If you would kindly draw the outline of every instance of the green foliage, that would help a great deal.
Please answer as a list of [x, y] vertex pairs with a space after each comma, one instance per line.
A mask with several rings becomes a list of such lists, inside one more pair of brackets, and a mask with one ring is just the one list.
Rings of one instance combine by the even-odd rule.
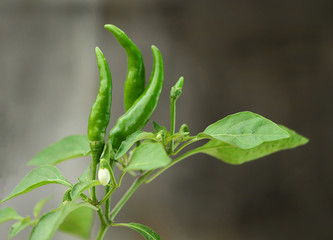
[[23, 218], [15, 211], [16, 210], [10, 207], [7, 207], [5, 208], [0, 209], [0, 223], [1, 223], [12, 220], [19, 220]]
[[286, 138], [290, 137], [286, 131], [282, 129], [276, 124], [269, 120], [257, 114], [250, 112], [240, 112], [226, 117], [207, 127], [204, 131], [200, 136], [218, 140], [226, 142], [234, 145], [242, 149], [250, 149], [255, 147], [265, 142], [277, 140]]
[[280, 127], [289, 133], [290, 137], [278, 140], [265, 142], [253, 148], [249, 149], [242, 149], [235, 146], [231, 144], [221, 141], [215, 140], [211, 140], [207, 143], [201, 147], [197, 148], [197, 151], [203, 153], [210, 155], [223, 161], [230, 164], [241, 164], [253, 160], [257, 159], [281, 150], [289, 149], [306, 144], [308, 141], [308, 139], [285, 127], [280, 125]]
[[90, 204], [86, 203], [77, 203], [79, 204], [71, 203], [67, 203], [56, 209], [52, 211], [47, 213], [41, 217], [37, 223], [33, 228], [30, 235], [29, 239], [32, 240], [47, 240], [52, 239], [52, 238], [54, 234], [62, 223], [63, 223], [68, 215], [72, 212], [82, 207], [87, 207], [97, 210], [95, 209], [97, 208]]
[[72, 189], [72, 201], [73, 201], [77, 200], [80, 196], [80, 194], [84, 192], [84, 191], [89, 189], [93, 187], [94, 186], [100, 185], [100, 182], [97, 180], [90, 180], [86, 181], [80, 182], [74, 185]]
[[[162, 55], [156, 47], [152, 46], [154, 61], [152, 74], [147, 88], [143, 90], [145, 80], [143, 60], [140, 52], [133, 42], [119, 29], [112, 25], [105, 25], [106, 29], [110, 30], [120, 44], [124, 47], [129, 60], [127, 78], [125, 85], [125, 99], [126, 111], [116, 122], [105, 139], [110, 118], [111, 96], [111, 77], [107, 62], [100, 50], [96, 49], [100, 80], [99, 91], [89, 117], [88, 132], [89, 138], [84, 135], [74, 135], [66, 137], [46, 148], [29, 161], [28, 165], [40, 166], [30, 171], [6, 198], [2, 199], [1, 203], [44, 185], [54, 183], [63, 185], [68, 188], [64, 191], [63, 201], [58, 208], [50, 211], [39, 217], [42, 208], [49, 198], [42, 199], [36, 205], [33, 212], [35, 219], [20, 216], [13, 208], [8, 207], [0, 209], [0, 223], [12, 220], [18, 220], [10, 229], [9, 238], [13, 237], [30, 225], [33, 226], [29, 240], [50, 240], [58, 229], [85, 239], [89, 239], [95, 211], [99, 218], [101, 224], [96, 240], [102, 240], [109, 227], [123, 226], [134, 230], [141, 234], [146, 240], [160, 240], [159, 235], [146, 226], [136, 223], [116, 223], [114, 220], [125, 204], [142, 184], [150, 182], [172, 166], [181, 161], [195, 154], [201, 153], [209, 155], [229, 164], [239, 165], [266, 156], [275, 152], [296, 147], [306, 144], [309, 140], [299, 134], [260, 115], [247, 111], [229, 115], [210, 125], [201, 133], [191, 136], [190, 129], [187, 124], [182, 124], [178, 132], [176, 132], [176, 101], [181, 96], [184, 78], [180, 78], [170, 91], [170, 128], [165, 127], [153, 121], [154, 132], [147, 132], [142, 130], [152, 115], [157, 105], [163, 84], [164, 75]], [[65, 160], [92, 155], [92, 161], [74, 185], [67, 181], [55, 165]], [[133, 183], [125, 193], [115, 205], [110, 200], [113, 193], [120, 187], [124, 176], [128, 173], [135, 177]], [[185, 152], [186, 147], [203, 139], [210, 139], [206, 144]], [[100, 199], [96, 192], [96, 186], [105, 190], [104, 196]], [[115, 167], [120, 168], [120, 177], [115, 171]], [[90, 194], [84, 194], [88, 189]]]
[[134, 151], [129, 164], [126, 168], [126, 170], [152, 170], [158, 168], [163, 167], [170, 163], [171, 159], [170, 159], [165, 151], [165, 150], [161, 144], [157, 142], [149, 142], [141, 144], [137, 149], [136, 147], [135, 151]]
[[29, 192], [34, 189], [47, 184], [54, 183], [60, 184], [68, 187], [72, 187], [71, 183], [70, 183], [62, 176], [60, 172], [56, 167], [48, 165], [45, 165], [32, 170], [32, 171], [28, 173], [7, 197], [0, 202], [1, 203], [2, 203], [12, 198], [25, 193]]
[[93, 221], [93, 209], [92, 209], [88, 207], [81, 207], [69, 213], [63, 222], [59, 227], [59, 230], [63, 232], [69, 233], [80, 237], [84, 239], [89, 239]]
[[31, 220], [29, 216], [25, 218], [24, 218], [12, 225], [12, 226], [9, 233], [9, 237], [10, 239], [12, 238], [23, 230], [27, 227], [33, 224], [35, 222]]
[[136, 231], [142, 235], [146, 240], [161, 240], [160, 236], [151, 229], [148, 227], [144, 225], [136, 223], [118, 223], [120, 224], [115, 224], [112, 226], [121, 226], [130, 228]]
[[115, 159], [119, 159], [122, 156], [137, 142], [144, 139], [154, 139], [155, 137], [155, 135], [154, 134], [149, 132], [137, 131], [127, 137], [126, 140], [123, 141], [118, 150], [115, 156]]
[[54, 165], [59, 163], [65, 160], [89, 155], [90, 153], [89, 138], [85, 135], [73, 135], [64, 138], [53, 144], [47, 147], [39, 153], [32, 159], [28, 163], [28, 165]]

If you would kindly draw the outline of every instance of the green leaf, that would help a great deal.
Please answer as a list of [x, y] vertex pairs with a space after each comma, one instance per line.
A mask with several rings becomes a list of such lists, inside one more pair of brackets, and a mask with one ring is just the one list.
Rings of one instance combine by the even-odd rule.
[[158, 124], [159, 123], [157, 123], [153, 121], [153, 126], [156, 133], [157, 133], [161, 131], [163, 131], [167, 133], [168, 132], [166, 128], [166, 127], [163, 126]]
[[267, 142], [265, 142], [260, 145], [250, 149], [241, 149], [233, 145], [223, 142], [215, 140], [211, 140], [206, 144], [196, 149], [199, 152], [204, 153], [217, 158], [227, 163], [232, 164], [240, 164], [263, 157], [265, 156], [281, 150], [289, 149], [306, 144], [308, 141], [308, 139], [298, 134], [294, 131], [280, 125], [280, 127], [289, 133], [290, 137], [288, 138]]
[[17, 222], [11, 226], [10, 232], [9, 233], [9, 237], [10, 239], [19, 233], [27, 227], [33, 224], [35, 222], [29, 219], [31, 218], [29, 216], [25, 218], [20, 220], [21, 221]]
[[113, 224], [113, 226], [121, 226], [130, 228], [138, 232], [147, 240], [161, 240], [160, 236], [151, 229], [148, 227], [144, 225], [136, 223], [120, 223], [118, 224]]
[[12, 198], [25, 193], [29, 192], [34, 189], [47, 184], [54, 183], [60, 184], [64, 185], [68, 187], [72, 187], [71, 183], [70, 183], [62, 176], [60, 172], [56, 167], [48, 165], [44, 165], [46, 166], [41, 166], [29, 172], [14, 189], [9, 196], [8, 196], [0, 202], [1, 203], [2, 203]]
[[136, 148], [133, 154], [129, 164], [126, 168], [126, 170], [152, 170], [158, 168], [163, 167], [169, 164], [171, 160], [168, 156], [163, 147], [160, 143], [156, 142], [149, 142], [141, 144], [138, 148]]
[[66, 218], [63, 223], [59, 226], [59, 230], [68, 233], [81, 237], [85, 239], [89, 239], [92, 225], [93, 221], [93, 211], [91, 208], [85, 207], [81, 207], [71, 212]]
[[29, 239], [32, 240], [48, 240], [52, 239], [53, 236], [59, 227], [70, 213], [82, 207], [88, 207], [97, 210], [97, 208], [92, 205], [88, 203], [77, 203], [79, 204], [72, 203], [68, 203], [64, 205], [63, 205], [59, 208], [45, 214], [44, 214], [33, 228], [30, 235]]
[[149, 132], [137, 131], [127, 137], [126, 140], [123, 141], [118, 150], [115, 156], [115, 159], [118, 159], [124, 155], [133, 145], [135, 143], [138, 141], [145, 139], [154, 139], [155, 137], [153, 133]]
[[86, 156], [91, 154], [90, 149], [89, 140], [86, 135], [73, 135], [62, 139], [59, 141], [47, 147], [39, 153], [32, 159], [28, 163], [28, 165], [54, 165], [66, 160], [79, 157]]
[[45, 204], [45, 203], [51, 199], [51, 197], [47, 197], [47, 198], [42, 199], [35, 205], [34, 210], [34, 217], [37, 218], [38, 218], [40, 212], [42, 208]]
[[93, 187], [94, 186], [101, 185], [101, 183], [97, 180], [90, 180], [88, 181], [80, 182], [76, 184], [73, 186], [71, 194], [72, 194], [72, 201], [74, 201], [79, 198], [81, 193], [88, 189]]
[[16, 210], [10, 207], [7, 207], [5, 208], [0, 209], [0, 223], [1, 223], [12, 220], [19, 220], [23, 218], [15, 211]]
[[250, 112], [240, 112], [235, 114], [228, 116], [207, 127], [203, 133], [199, 134], [199, 137], [205, 137], [226, 142], [236, 146], [242, 149], [248, 149], [253, 148], [265, 142], [288, 138], [289, 134], [285, 130], [281, 129], [278, 125], [267, 119], [257, 114]]

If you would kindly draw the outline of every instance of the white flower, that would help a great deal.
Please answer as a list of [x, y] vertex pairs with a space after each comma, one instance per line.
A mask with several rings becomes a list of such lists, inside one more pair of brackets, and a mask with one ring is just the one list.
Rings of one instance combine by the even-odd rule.
[[100, 168], [98, 172], [98, 178], [101, 184], [104, 186], [108, 184], [110, 180], [110, 173], [108, 169], [104, 168]]

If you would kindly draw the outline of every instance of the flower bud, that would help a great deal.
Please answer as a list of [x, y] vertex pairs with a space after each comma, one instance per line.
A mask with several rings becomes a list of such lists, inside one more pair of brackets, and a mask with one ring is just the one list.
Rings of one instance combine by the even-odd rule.
[[110, 179], [110, 173], [108, 169], [106, 168], [100, 168], [98, 172], [98, 179], [103, 186], [107, 185], [109, 183]]
[[164, 134], [163, 130], [162, 130], [158, 132], [156, 136], [156, 140], [158, 141], [162, 141], [163, 139], [163, 132]]

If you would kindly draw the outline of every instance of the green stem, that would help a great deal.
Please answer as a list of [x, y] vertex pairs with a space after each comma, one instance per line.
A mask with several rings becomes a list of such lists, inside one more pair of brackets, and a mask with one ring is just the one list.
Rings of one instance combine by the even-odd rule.
[[119, 179], [119, 181], [117, 185], [117, 188], [120, 187], [120, 186], [122, 182], [122, 180], [126, 173], [126, 171], [123, 171]]
[[146, 177], [152, 172], [150, 171], [149, 171], [143, 175], [135, 180], [131, 186], [124, 195], [119, 201], [113, 209], [111, 213], [111, 221], [113, 221], [116, 216], [125, 204], [137, 189], [141, 184], [145, 182]]
[[177, 154], [183, 149], [189, 145], [199, 140], [201, 140], [196, 138], [194, 139], [189, 141], [185, 143], [181, 146], [174, 152], [173, 151], [172, 155], [176, 155]]
[[112, 193], [116, 188], [114, 188], [111, 190], [110, 191], [110, 186], [106, 186], [106, 195], [108, 195], [105, 203], [105, 216], [108, 221], [110, 221], [110, 216], [111, 202], [111, 198], [110, 196]]
[[[100, 154], [97, 154], [93, 152], [92, 155], [92, 156], [91, 175], [92, 180], [96, 180], [97, 178], [97, 165], [99, 160]], [[98, 201], [96, 194], [96, 187], [94, 187], [96, 186], [92, 187], [92, 198], [94, 202], [95, 203], [96, 203], [97, 205]]]
[[97, 211], [99, 217], [101, 222], [101, 225], [108, 225], [109, 224], [104, 215], [101, 207], [99, 207]]
[[101, 240], [103, 239], [106, 232], [109, 226], [104, 224], [101, 224], [98, 234], [96, 238], [96, 240]]
[[103, 206], [102, 205], [107, 199], [109, 199], [109, 198], [113, 192], [117, 189], [117, 187], [113, 187], [110, 191], [107, 192], [103, 199], [99, 202], [99, 206]]
[[193, 149], [193, 150], [187, 152], [182, 155], [174, 160], [169, 164], [165, 167], [156, 172], [152, 177], [145, 181], [145, 183], [148, 183], [155, 179], [157, 177], [162, 173], [180, 161], [186, 158], [199, 152], [197, 149]]
[[[171, 97], [170, 100], [170, 129], [171, 135], [174, 135], [175, 133], [176, 115], [176, 101], [175, 99]], [[170, 150], [171, 154], [173, 152], [174, 140], [171, 140], [170, 145]]]

